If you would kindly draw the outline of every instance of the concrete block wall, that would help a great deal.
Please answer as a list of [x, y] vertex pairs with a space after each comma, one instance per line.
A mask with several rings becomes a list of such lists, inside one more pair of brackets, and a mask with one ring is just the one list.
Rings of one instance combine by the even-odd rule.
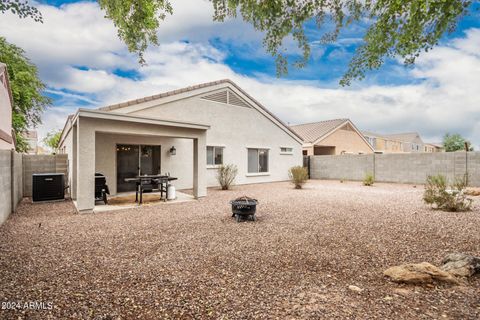
[[17, 208], [18, 203], [22, 200], [23, 196], [23, 155], [12, 151], [12, 186], [11, 190], [12, 194], [12, 211], [15, 212]]
[[373, 161], [373, 154], [367, 155], [350, 155], [335, 155], [313, 156], [311, 158], [310, 173], [312, 179], [339, 179], [358, 180], [362, 180], [367, 173], [373, 174], [374, 170]]
[[23, 155], [15, 153], [11, 150], [0, 150], [0, 224], [6, 221], [10, 214], [16, 210], [18, 204], [23, 197], [22, 156]]
[[480, 152], [452, 152], [450, 153], [407, 153], [391, 154], [357, 155], [319, 156], [313, 156], [310, 161], [310, 166], [311, 178], [316, 179], [332, 179], [361, 180], [365, 177], [366, 173], [373, 173], [376, 181], [381, 182], [412, 183], [419, 184], [425, 183], [427, 176], [440, 174], [445, 175], [450, 182], [453, 182], [455, 178], [462, 178], [467, 171], [469, 175], [469, 184], [472, 186], [480, 186]]
[[0, 150], [0, 224], [2, 224], [8, 217], [12, 211], [11, 190], [11, 156], [12, 154], [11, 150]]
[[467, 160], [468, 165], [469, 179], [469, 183], [473, 186], [480, 186], [480, 152], [469, 152], [468, 155], [468, 162]]
[[[67, 154], [59, 154], [57, 155], [23, 155], [23, 175], [24, 179], [23, 188], [23, 193], [24, 197], [32, 197], [32, 175], [36, 173], [65, 173], [65, 179], [67, 180], [68, 174], [68, 163]], [[68, 181], [64, 182], [68, 185]]]

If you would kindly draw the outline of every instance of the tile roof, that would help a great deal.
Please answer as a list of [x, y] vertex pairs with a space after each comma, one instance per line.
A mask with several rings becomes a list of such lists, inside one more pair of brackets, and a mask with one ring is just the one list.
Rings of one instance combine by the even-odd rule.
[[[223, 79], [217, 81], [209, 82], [187, 87], [169, 91], [162, 93], [149, 96], [120, 103], [98, 108], [98, 110], [109, 111], [129, 106], [162, 98], [174, 95], [191, 91], [198, 89], [216, 85], [224, 83], [230, 83], [234, 85], [234, 86], [238, 88], [238, 86], [228, 79]], [[241, 89], [242, 93], [245, 92]]]
[[259, 102], [251, 96], [230, 79], [224, 79], [215, 81], [203, 83], [196, 85], [174, 90], [158, 94], [124, 102], [103, 107], [98, 108], [98, 110], [106, 111], [110, 111], [129, 106], [158, 99], [179, 94], [203, 88], [217, 85], [227, 83], [233, 86], [257, 105], [263, 110], [282, 125], [286, 130], [290, 132], [298, 138], [301, 139], [301, 136], [300, 136], [281, 120], [277, 117]]
[[328, 120], [317, 122], [290, 126], [290, 128], [294, 130], [297, 134], [301, 136], [304, 142], [312, 143], [324, 136], [328, 133], [344, 124], [350, 120], [346, 119], [334, 119], [332, 120]]
[[384, 135], [387, 137], [399, 140], [405, 142], [412, 142], [420, 135], [416, 132], [409, 132], [405, 133], [401, 133]]

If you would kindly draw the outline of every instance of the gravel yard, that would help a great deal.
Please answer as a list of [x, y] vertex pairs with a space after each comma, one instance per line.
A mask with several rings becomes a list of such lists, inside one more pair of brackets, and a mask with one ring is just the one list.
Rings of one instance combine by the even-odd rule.
[[[390, 266], [408, 262], [427, 261], [437, 265], [446, 254], [457, 251], [480, 255], [480, 197], [475, 197], [474, 212], [452, 213], [432, 211], [421, 202], [423, 186], [376, 184], [372, 187], [363, 187], [360, 182], [310, 181], [303, 190], [294, 190], [288, 182], [240, 186], [231, 191], [209, 190], [208, 197], [198, 201], [153, 206], [95, 214], [77, 215], [71, 202], [35, 204], [25, 201], [0, 229], [0, 295], [3, 302], [52, 302], [52, 310], [0, 310], [0, 318], [38, 318], [152, 319], [169, 318], [196, 319], [214, 318], [233, 319], [270, 318], [287, 319], [336, 318], [359, 319], [480, 319], [480, 276], [473, 277], [463, 286], [441, 286], [419, 287], [395, 284], [384, 278], [383, 271]], [[256, 222], [235, 223], [227, 201], [246, 194], [259, 200]], [[364, 291], [358, 292], [348, 289], [351, 284], [357, 286]]]

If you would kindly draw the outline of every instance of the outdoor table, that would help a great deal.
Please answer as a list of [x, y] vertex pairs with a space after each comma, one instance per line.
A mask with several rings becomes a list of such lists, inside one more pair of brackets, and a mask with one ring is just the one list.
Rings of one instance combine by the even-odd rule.
[[[168, 182], [178, 180], [178, 178], [165, 175], [140, 175], [138, 176], [124, 179], [125, 182], [134, 182], [137, 184], [136, 189], [136, 198], [135, 202], [139, 202], [141, 205], [143, 201], [143, 185], [150, 184], [154, 183], [159, 185], [160, 195], [160, 199], [162, 199], [164, 191], [166, 195], [165, 199], [166, 202], [168, 198]], [[140, 194], [140, 199], [138, 199], [138, 194]]]

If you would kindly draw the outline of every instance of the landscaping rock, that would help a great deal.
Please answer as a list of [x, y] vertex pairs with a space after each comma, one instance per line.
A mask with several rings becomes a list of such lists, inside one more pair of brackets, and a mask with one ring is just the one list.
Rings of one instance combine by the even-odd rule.
[[406, 297], [411, 296], [413, 292], [410, 290], [403, 288], [395, 288], [393, 291], [395, 294], [401, 296]]
[[359, 293], [360, 293], [364, 290], [359, 287], [354, 285], [350, 285], [348, 286], [349, 290]]
[[480, 196], [480, 188], [467, 188], [464, 192], [466, 195], [473, 196]]
[[477, 273], [480, 273], [480, 257], [473, 256], [463, 253], [453, 253], [446, 256], [442, 261], [441, 269], [450, 273], [456, 276], [465, 277], [470, 277]]
[[447, 272], [427, 262], [423, 262], [418, 264], [406, 264], [398, 266], [391, 267], [384, 271], [384, 275], [390, 278], [394, 282], [414, 284], [427, 284], [435, 282], [443, 282], [447, 283], [458, 284], [459, 282], [454, 276]]

